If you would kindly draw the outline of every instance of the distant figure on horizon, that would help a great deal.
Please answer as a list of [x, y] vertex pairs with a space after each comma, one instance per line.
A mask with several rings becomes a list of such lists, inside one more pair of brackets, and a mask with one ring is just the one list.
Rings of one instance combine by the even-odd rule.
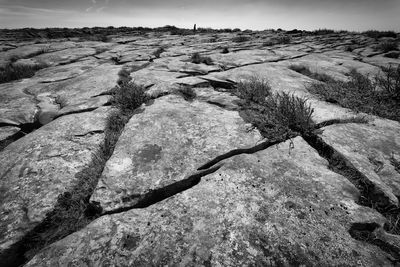
[[194, 24], [194, 27], [193, 30], [195, 34], [197, 29], [196, 27], [196, 24]]

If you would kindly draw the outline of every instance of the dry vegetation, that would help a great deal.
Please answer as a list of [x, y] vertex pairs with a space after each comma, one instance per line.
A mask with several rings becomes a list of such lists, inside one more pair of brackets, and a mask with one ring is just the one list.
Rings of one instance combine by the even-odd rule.
[[324, 82], [325, 83], [317, 82], [310, 84], [307, 89], [312, 93], [319, 95], [324, 100], [360, 112], [367, 113], [394, 120], [400, 121], [400, 66], [394, 67], [383, 68], [382, 74], [375, 77], [365, 76], [353, 70], [349, 74], [349, 79], [347, 82], [337, 81], [332, 79]]
[[313, 110], [306, 100], [287, 93], [272, 93], [271, 88], [268, 81], [257, 77], [252, 77], [245, 81], [238, 83], [236, 91], [237, 96], [244, 100], [242, 104], [241, 116], [247, 121], [251, 122], [261, 133], [266, 139], [273, 139], [284, 136], [306, 135], [315, 128], [311, 118]]

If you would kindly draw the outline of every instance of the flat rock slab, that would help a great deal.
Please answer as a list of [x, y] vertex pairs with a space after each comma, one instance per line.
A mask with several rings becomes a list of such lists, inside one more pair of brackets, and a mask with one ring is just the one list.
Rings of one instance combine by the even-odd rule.
[[50, 94], [54, 96], [54, 98], [59, 97], [63, 99], [65, 103], [62, 104], [65, 106], [81, 104], [86, 101], [91, 101], [91, 98], [110, 91], [114, 86], [115, 88], [118, 78], [118, 73], [122, 67], [106, 63], [98, 66], [86, 72], [79, 76], [64, 81], [46, 84], [40, 83], [34, 85], [29, 88], [29, 92], [34, 95], [45, 94]]
[[42, 54], [32, 58], [32, 61], [37, 63], [42, 62], [46, 63], [50, 65], [55, 65], [71, 63], [85, 57], [90, 56], [96, 54], [96, 52], [94, 48], [86, 47], [84, 48], [75, 48], [67, 49], [49, 53]]
[[0, 123], [8, 124], [17, 126], [23, 124], [34, 123], [36, 114], [38, 111], [37, 104], [34, 97], [26, 92], [26, 88], [29, 88], [35, 84], [28, 80], [21, 80], [23, 81], [0, 84]]
[[272, 61], [270, 62], [279, 60], [283, 58], [283, 56], [275, 54], [274, 52], [266, 50], [261, 50], [253, 49], [251, 50], [244, 50], [232, 52], [225, 54], [219, 53], [215, 53], [211, 54], [211, 57], [215, 63], [223, 66], [227, 69], [235, 67], [254, 64]]
[[388, 123], [385, 125], [359, 124], [348, 124], [334, 125], [323, 128], [323, 132], [320, 136], [325, 142], [331, 146], [341, 154], [359, 171], [383, 193], [393, 205], [398, 205], [398, 200], [396, 196], [400, 196], [400, 174], [393, 163], [393, 159], [397, 159], [400, 155], [400, 124], [392, 123]]
[[73, 78], [78, 76], [92, 69], [98, 65], [97, 61], [91, 60], [93, 61], [83, 61], [61, 66], [57, 66], [51, 67], [38, 71], [35, 75], [33, 79], [41, 83], [47, 83], [58, 82]]
[[196, 75], [204, 75], [210, 72], [220, 71], [222, 69], [217, 65], [213, 65], [215, 64], [210, 65], [202, 64], [204, 63], [198, 64], [192, 63], [190, 57], [186, 56], [181, 57], [172, 58], [162, 58], [155, 61], [153, 66], [156, 69], [164, 70], [172, 72], [179, 72], [187, 74]]
[[151, 106], [146, 107], [143, 113], [134, 115], [126, 125], [124, 130], [117, 143], [113, 154], [106, 165], [91, 200], [99, 203], [105, 211], [129, 207], [136, 204], [139, 198], [152, 190], [158, 189], [184, 179], [203, 164], [217, 156], [238, 148], [255, 146], [261, 138], [260, 134], [254, 130], [249, 130], [249, 125], [244, 122], [237, 112], [225, 110], [216, 106], [197, 101], [187, 102], [181, 96], [171, 95], [157, 99]]
[[12, 126], [7, 126], [3, 127], [0, 127], [0, 142], [5, 140], [11, 137], [20, 131], [20, 128]]
[[77, 182], [77, 174], [82, 171], [92, 162], [104, 139], [102, 132], [105, 127], [105, 121], [109, 108], [102, 108], [93, 112], [77, 114], [62, 117], [25, 136], [6, 147], [0, 154], [0, 253], [14, 244], [22, 237], [36, 226], [42, 222], [48, 212], [52, 211], [57, 202], [58, 197], [72, 188]]
[[[85, 266], [255, 266], [356, 266], [386, 266], [390, 265], [387, 255], [376, 247], [354, 240], [348, 233], [349, 226], [357, 219], [354, 214], [362, 208], [354, 203], [358, 196], [356, 188], [345, 178], [330, 171], [327, 162], [301, 138], [295, 138], [291, 149], [290, 141], [275, 147], [250, 155], [240, 155], [226, 161], [224, 166], [216, 172], [203, 178], [199, 184], [175, 196], [144, 209], [138, 209], [118, 214], [104, 216], [93, 222], [85, 228], [47, 247], [34, 257], [26, 266], [62, 266], [66, 265]], [[369, 216], [380, 217], [369, 209]]]
[[45, 44], [28, 44], [30, 45], [26, 45], [22, 46], [2, 52], [0, 52], [0, 58], [5, 60], [8, 61], [13, 58], [27, 58], [38, 53], [46, 51], [49, 49], [49, 46]]
[[195, 88], [194, 90], [196, 94], [196, 99], [207, 102], [207, 103], [215, 105], [228, 110], [239, 110], [240, 108], [238, 104], [241, 100], [239, 98], [231, 94], [224, 92], [219, 92], [210, 87], [206, 87], [202, 88]]
[[111, 96], [107, 95], [101, 95], [103, 96], [93, 97], [86, 101], [72, 105], [67, 106], [57, 111], [56, 116], [58, 117], [63, 116], [69, 114], [81, 112], [86, 111], [93, 110], [102, 106], [104, 106], [109, 103], [110, 103], [111, 99]]

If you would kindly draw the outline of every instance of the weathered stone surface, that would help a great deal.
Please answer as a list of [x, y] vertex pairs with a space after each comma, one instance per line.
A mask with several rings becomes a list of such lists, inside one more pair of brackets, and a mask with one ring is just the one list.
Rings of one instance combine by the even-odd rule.
[[76, 175], [89, 165], [94, 158], [104, 139], [102, 132], [105, 126], [105, 119], [108, 108], [103, 108], [92, 112], [71, 115], [60, 118], [11, 144], [0, 153], [0, 246], [0, 251], [7, 249], [36, 226], [43, 221], [47, 213], [53, 209], [57, 201], [57, 197], [71, 189], [77, 182]]
[[204, 63], [198, 64], [192, 63], [188, 56], [181, 57], [177, 57], [172, 59], [170, 58], [163, 58], [156, 60], [153, 66], [156, 69], [160, 69], [160, 70], [164, 69], [168, 71], [175, 72], [179, 72], [192, 75], [204, 75], [210, 72], [220, 71], [222, 69], [216, 64], [210, 65], [202, 64]]
[[152, 190], [160, 188], [184, 179], [203, 164], [217, 155], [223, 154], [233, 149], [253, 146], [262, 139], [258, 131], [248, 130], [248, 126], [241, 118], [237, 112], [225, 110], [214, 105], [196, 101], [188, 102], [179, 96], [173, 95], [157, 99], [151, 106], [147, 106], [143, 112], [132, 117], [126, 126], [115, 148], [114, 153], [106, 165], [91, 200], [99, 203], [105, 211], [128, 207], [135, 205], [140, 197]]
[[33, 85], [32, 81], [26, 80], [22, 80], [24, 81], [10, 83], [0, 84], [0, 123], [15, 125], [19, 125], [23, 124], [32, 123], [35, 121], [35, 117], [38, 110], [35, 99], [32, 95], [25, 93], [25, 89]]
[[19, 132], [20, 128], [11, 126], [7, 126], [5, 127], [0, 127], [0, 142], [5, 140], [5, 139], [9, 138]]
[[396, 65], [400, 64], [400, 59], [391, 58], [385, 57], [381, 55], [376, 55], [378, 56], [369, 57], [365, 58], [364, 61], [370, 64], [380, 66], [387, 67], [390, 65]]
[[95, 109], [105, 105], [110, 102], [112, 96], [108, 95], [104, 95], [102, 96], [94, 97], [89, 99], [86, 101], [72, 105], [69, 105], [57, 111], [57, 117], [62, 116], [69, 114], [81, 112]]
[[[399, 123], [352, 111], [324, 101], [307, 91], [307, 85], [316, 81], [292, 70], [289, 65], [303, 65], [318, 73], [327, 74], [339, 80], [347, 80], [351, 68], [372, 77], [389, 64], [399, 65], [399, 59], [391, 59], [376, 48], [383, 39], [378, 40], [354, 33], [337, 33], [321, 35], [267, 31], [246, 33], [203, 33], [187, 35], [175, 35], [168, 32], [134, 32], [121, 36], [113, 33], [109, 42], [85, 41], [81, 37], [20, 41], [8, 37], [0, 40], [0, 68], [12, 61], [27, 65], [46, 63], [51, 65], [36, 72], [33, 77], [0, 85], [0, 147], [0, 203], [0, 265], [4, 264], [2, 251], [11, 246], [28, 259], [42, 249], [40, 241], [28, 240], [29, 248], [13, 245], [36, 226], [54, 209], [60, 195], [76, 188], [85, 181], [82, 177], [104, 139], [105, 119], [110, 108], [102, 107], [109, 103], [121, 69], [130, 70], [133, 82], [145, 86], [151, 99], [136, 112], [127, 124], [91, 198], [104, 208], [102, 216], [85, 228], [45, 248], [27, 266], [109, 266], [242, 266], [385, 266], [394, 265], [400, 254], [398, 246], [399, 238], [392, 226], [382, 228], [387, 219], [375, 210], [359, 204], [372, 197], [372, 206], [392, 213], [387, 220], [396, 220], [396, 210], [382, 204], [397, 204], [400, 193], [400, 156]], [[313, 121], [328, 126], [317, 132], [323, 141], [308, 136], [309, 145], [300, 137], [256, 153], [233, 156], [205, 170], [196, 170], [213, 159], [237, 148], [248, 148], [260, 144], [262, 136], [238, 115], [238, 98], [232, 94], [236, 83], [255, 75], [268, 80], [273, 93], [284, 92], [307, 99], [314, 110]], [[196, 52], [213, 60], [214, 65], [192, 64], [189, 59]], [[101, 210], [89, 204], [82, 221], [88, 221]], [[350, 124], [347, 119], [365, 117], [368, 124]], [[369, 238], [355, 234], [354, 227], [364, 228]], [[45, 236], [65, 229], [42, 228]], [[360, 180], [354, 181], [345, 168], [351, 169]], [[290, 43], [278, 43], [281, 37], [290, 37]], [[154, 52], [161, 47], [166, 49], [158, 58]], [[186, 87], [192, 88], [196, 95], [185, 94]], [[368, 188], [359, 192], [353, 184], [362, 189], [364, 179]], [[245, 35], [249, 40], [241, 42], [234, 38]], [[6, 253], [7, 260], [13, 261], [14, 253]], [[80, 200], [86, 205], [90, 196], [86, 195]], [[333, 147], [337, 154], [331, 152], [324, 142]], [[369, 182], [374, 184], [375, 192], [370, 190]], [[99, 173], [104, 166], [96, 164]], [[346, 178], [331, 170], [343, 172]], [[230, 53], [222, 53], [226, 46]], [[111, 143], [107, 151], [114, 150]], [[95, 174], [92, 183], [98, 182]], [[318, 154], [310, 145], [319, 149]], [[390, 234], [383, 229], [392, 229]]]
[[41, 70], [36, 73], [34, 79], [41, 83], [47, 83], [58, 82], [76, 77], [88, 71], [93, 69], [94, 67], [98, 66], [98, 62], [94, 61], [83, 61], [61, 66], [57, 66], [46, 68]]
[[255, 50], [245, 50], [237, 51], [225, 54], [219, 53], [215, 53], [211, 55], [213, 61], [221, 65], [226, 69], [229, 69], [235, 67], [254, 64], [266, 62], [271, 61], [271, 62], [276, 61], [283, 58], [283, 55], [278, 55], [274, 52], [266, 50], [259, 50], [253, 49]]
[[390, 265], [386, 255], [376, 247], [359, 242], [350, 237], [348, 230], [349, 226], [354, 220], [354, 214], [360, 207], [354, 203], [358, 196], [357, 190], [347, 179], [328, 170], [326, 161], [318, 156], [317, 152], [310, 147], [300, 138], [293, 139], [294, 148], [290, 149], [290, 141], [283, 144], [251, 155], [241, 155], [226, 161], [225, 166], [215, 173], [203, 178], [198, 185], [171, 198], [147, 208], [101, 217], [82, 230], [71, 235], [45, 249], [33, 258], [26, 266], [44, 266], [79, 265], [100, 266], [110, 265], [129, 266], [195, 266], [199, 265], [220, 266], [257, 265], [270, 266], [317, 265], [338, 266], [343, 265], [356, 266], [361, 264], [365, 266]]
[[322, 139], [340, 153], [371, 182], [376, 186], [378, 191], [383, 193], [387, 197], [389, 204], [398, 205], [398, 200], [396, 196], [400, 196], [400, 173], [396, 170], [394, 165], [391, 160], [395, 155], [399, 155], [400, 147], [400, 124], [389, 123], [384, 126], [376, 126], [372, 124], [348, 124], [334, 125], [323, 128]]
[[42, 62], [46, 63], [50, 65], [56, 65], [61, 64], [72, 63], [82, 58], [96, 54], [96, 53], [95, 49], [87, 47], [85, 48], [73, 48], [54, 52], [41, 54], [31, 59], [35, 62]]
[[228, 93], [215, 91], [214, 89], [209, 87], [204, 87], [206, 88], [197, 88], [195, 89], [196, 97], [199, 101], [204, 101], [210, 104], [216, 105], [222, 108], [229, 110], [239, 110], [239, 108], [238, 104], [240, 100], [239, 98], [233, 95]]
[[[4, 62], [4, 63], [8, 62], [12, 59], [23, 58], [28, 58], [34, 55], [43, 51], [47, 51], [49, 47], [45, 44], [28, 44], [30, 45], [26, 45], [22, 46], [2, 52], [0, 52], [0, 58], [5, 61]], [[2, 65], [0, 62], [0, 66]]]
[[64, 106], [81, 104], [83, 102], [90, 100], [90, 98], [97, 96], [110, 90], [116, 85], [118, 78], [118, 73], [122, 67], [106, 63], [98, 66], [91, 70], [82, 74], [82, 75], [64, 81], [46, 84], [40, 83], [34, 85], [28, 88], [29, 92], [34, 95], [45, 94], [51, 94], [55, 98], [57, 97], [63, 99], [65, 103], [63, 103]]

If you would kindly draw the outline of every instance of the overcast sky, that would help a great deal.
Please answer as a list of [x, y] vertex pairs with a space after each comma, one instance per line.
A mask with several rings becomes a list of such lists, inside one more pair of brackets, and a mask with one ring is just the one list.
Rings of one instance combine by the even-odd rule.
[[0, 28], [37, 27], [60, 27], [125, 26], [142, 26], [155, 27], [167, 25], [190, 28], [196, 23], [198, 27], [227, 28], [235, 28], [261, 30], [273, 28], [292, 29], [304, 29], [309, 30], [323, 28], [351, 30], [366, 30], [371, 29], [400, 31], [400, 0], [0, 0]]

